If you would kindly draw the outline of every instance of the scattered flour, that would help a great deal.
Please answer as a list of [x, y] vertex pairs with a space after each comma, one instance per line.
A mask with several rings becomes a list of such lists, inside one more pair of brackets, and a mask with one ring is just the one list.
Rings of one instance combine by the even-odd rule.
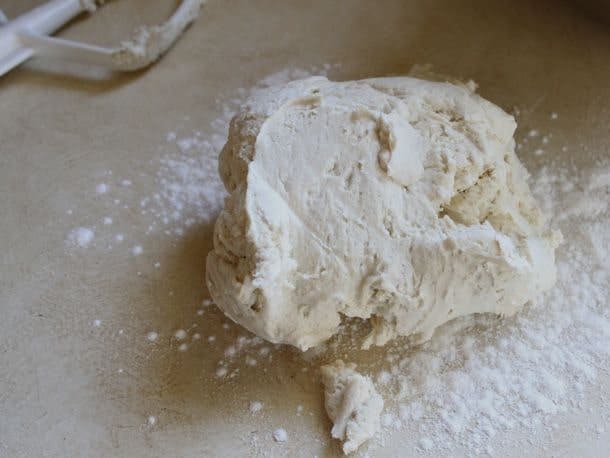
[[532, 138], [538, 137], [540, 134], [540, 133], [537, 129], [533, 129], [529, 131], [528, 136]]
[[151, 223], [152, 228], [163, 227], [167, 235], [182, 235], [185, 229], [196, 223], [210, 223], [221, 207], [224, 194], [224, 189], [217, 175], [217, 154], [222, 147], [224, 140], [220, 134], [213, 135], [211, 140], [203, 139], [202, 133], [195, 133], [192, 138], [182, 138], [177, 141], [180, 152], [166, 154], [161, 160], [161, 166], [157, 176], [159, 187], [157, 192], [153, 196], [143, 199], [140, 203], [140, 208], [152, 215], [153, 219]]
[[68, 244], [73, 246], [77, 246], [83, 248], [88, 247], [94, 238], [94, 233], [91, 229], [83, 227], [79, 227], [71, 230], [68, 234], [66, 239]]
[[174, 334], [175, 339], [178, 340], [183, 340], [187, 337], [187, 333], [186, 331], [182, 329], [178, 329]]
[[249, 406], [249, 409], [250, 413], [254, 414], [262, 410], [263, 408], [263, 403], [259, 401], [252, 401]]
[[227, 368], [225, 367], [219, 367], [216, 372], [216, 376], [219, 378], [221, 378], [225, 376], [228, 372]]
[[274, 430], [272, 436], [273, 434], [273, 439], [277, 442], [286, 442], [288, 439], [288, 435], [285, 429], [283, 428], [279, 428], [275, 430]]
[[153, 331], [152, 331], [148, 333], [147, 336], [148, 341], [153, 342], [157, 341], [157, 340], [159, 336], [157, 332]]

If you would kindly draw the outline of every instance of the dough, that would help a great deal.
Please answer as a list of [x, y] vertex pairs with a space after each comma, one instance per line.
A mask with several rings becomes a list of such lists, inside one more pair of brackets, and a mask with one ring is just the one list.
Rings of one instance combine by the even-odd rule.
[[458, 316], [486, 312], [509, 316], [555, 283], [554, 251], [561, 239], [560, 233], [549, 230], [526, 182], [528, 175], [514, 152], [515, 119], [473, 92], [473, 87], [401, 77], [332, 83], [324, 77], [313, 77], [262, 91], [253, 97], [232, 120], [228, 140], [220, 156], [220, 174], [229, 195], [215, 225], [214, 248], [207, 257], [207, 283], [213, 299], [229, 317], [270, 342], [293, 344], [303, 350], [326, 341], [336, 332], [343, 316], [369, 318], [374, 328], [363, 346], [382, 344], [399, 335], [410, 335], [426, 341], [438, 326]]
[[321, 367], [322, 379], [325, 390], [325, 407], [328, 415], [334, 424], [331, 433], [332, 437], [343, 441], [343, 450], [345, 454], [353, 452], [364, 442], [374, 436], [380, 428], [380, 415], [383, 408], [383, 400], [376, 390], [370, 378], [362, 375], [355, 371], [355, 364], [346, 365], [340, 359], [331, 364]]

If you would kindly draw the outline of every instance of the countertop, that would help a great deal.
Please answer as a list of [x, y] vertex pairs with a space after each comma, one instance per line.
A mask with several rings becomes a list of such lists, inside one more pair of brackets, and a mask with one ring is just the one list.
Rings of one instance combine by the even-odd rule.
[[[288, 68], [312, 69], [331, 63], [330, 78], [347, 79], [404, 74], [415, 64], [430, 64], [435, 71], [477, 81], [482, 95], [506, 109], [521, 107], [519, 138], [532, 128], [548, 128], [551, 112], [561, 113], [554, 126], [556, 144], [608, 154], [610, 139], [610, 25], [568, 2], [413, 0], [346, 1], [250, 0], [208, 1], [200, 17], [159, 63], [136, 74], [108, 75], [96, 69], [46, 61], [31, 61], [0, 80], [0, 456], [340, 456], [339, 445], [330, 439], [319, 381], [294, 349], [276, 349], [271, 364], [240, 367], [240, 377], [220, 379], [214, 375], [225, 348], [245, 332], [231, 324], [212, 308], [199, 320], [196, 314], [207, 294], [204, 282], [205, 257], [211, 246], [212, 221], [192, 227], [181, 236], [167, 236], [160, 230], [144, 236], [149, 220], [135, 205], [125, 209], [113, 201], [132, 202], [155, 193], [156, 173], [167, 132], [190, 133], [204, 128], [220, 115], [218, 97], [249, 86], [269, 74]], [[531, 439], [520, 428], [500, 433], [489, 441], [497, 456], [609, 456], [610, 427], [600, 434], [581, 432], [580, 425], [609, 419], [596, 402], [610, 392], [608, 375], [601, 373], [595, 386], [589, 387], [584, 410], [557, 415], [555, 432]], [[157, 23], [171, 12], [175, 1], [115, 1], [64, 29], [61, 36], [108, 45], [127, 37], [135, 25]], [[391, 434], [371, 451], [372, 456], [420, 456], [413, 432]], [[217, 336], [216, 345], [195, 345], [181, 353], [172, 332], [196, 322], [202, 337]], [[98, 227], [93, 245], [84, 250], [66, 247], [66, 234], [76, 226]], [[6, 0], [0, 6], [10, 18], [41, 2]], [[95, 194], [96, 183], [114, 182], [112, 200]], [[291, 438], [282, 445], [271, 440], [272, 430], [284, 427]], [[248, 404], [259, 399], [266, 405], [261, 416], [251, 416]], [[125, 245], [106, 249], [117, 232], [124, 234]], [[113, 230], [102, 231], [104, 215], [114, 217]], [[525, 156], [527, 167], [540, 167], [540, 158]], [[153, 329], [161, 336], [153, 346], [145, 336]], [[144, 248], [141, 256], [132, 256], [129, 249], [137, 243]], [[117, 184], [126, 177], [134, 183], [125, 188]], [[303, 406], [303, 415], [295, 416], [297, 405]], [[454, 455], [468, 453], [456, 447]]]

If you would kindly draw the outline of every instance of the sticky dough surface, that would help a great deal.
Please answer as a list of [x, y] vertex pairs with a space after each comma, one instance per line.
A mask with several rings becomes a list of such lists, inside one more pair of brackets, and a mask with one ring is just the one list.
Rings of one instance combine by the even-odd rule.
[[229, 317], [267, 340], [291, 344], [305, 350], [330, 338], [337, 330], [342, 316], [370, 318], [374, 328], [364, 345], [383, 344], [398, 335], [414, 335], [424, 340], [430, 337], [436, 327], [455, 317], [480, 312], [510, 315], [555, 283], [554, 252], [561, 235], [548, 229], [526, 183], [527, 173], [514, 152], [515, 120], [498, 107], [476, 95], [471, 87], [401, 77], [334, 83], [322, 77], [314, 77], [257, 93], [232, 121], [227, 143], [220, 156], [220, 174], [230, 195], [215, 225], [214, 248], [207, 258], [207, 284], [214, 300]]

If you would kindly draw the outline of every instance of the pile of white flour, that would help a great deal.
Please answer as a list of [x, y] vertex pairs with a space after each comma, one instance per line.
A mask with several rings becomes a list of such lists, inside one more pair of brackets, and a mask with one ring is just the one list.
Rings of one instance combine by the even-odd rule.
[[[420, 444], [421, 449], [442, 448], [449, 450], [458, 443], [470, 450], [486, 451], [486, 440], [498, 432], [516, 427], [535, 428], [554, 428], [553, 414], [581, 407], [586, 387], [594, 382], [599, 371], [607, 372], [610, 359], [609, 263], [610, 225], [608, 202], [610, 187], [610, 161], [604, 159], [592, 170], [580, 170], [551, 161], [532, 178], [532, 189], [545, 211], [553, 215], [553, 223], [566, 235], [566, 242], [559, 252], [557, 285], [539, 301], [513, 318], [500, 321], [492, 317], [482, 316], [457, 320], [440, 329], [432, 340], [412, 354], [401, 358], [401, 347], [391, 349], [390, 362], [377, 379], [395, 393], [396, 407], [392, 413], [393, 421], [385, 421], [388, 428], [400, 429], [403, 424], [416, 424], [422, 438]], [[595, 433], [604, 430], [598, 425], [590, 425]], [[610, 400], [604, 399], [607, 410]]]

